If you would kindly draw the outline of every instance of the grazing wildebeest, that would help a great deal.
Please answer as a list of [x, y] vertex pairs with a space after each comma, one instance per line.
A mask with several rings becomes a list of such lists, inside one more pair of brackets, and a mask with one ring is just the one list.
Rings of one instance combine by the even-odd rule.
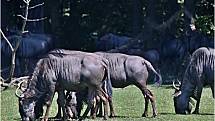
[[[86, 117], [92, 105], [93, 98], [95, 94], [99, 96], [102, 100], [105, 106], [104, 110], [104, 119], [108, 118], [107, 117], [107, 94], [102, 90], [101, 86], [106, 77], [108, 77], [108, 71], [107, 66], [105, 62], [101, 61], [100, 57], [94, 54], [85, 55], [85, 56], [78, 55], [73, 55], [58, 53], [60, 54], [54, 53], [56, 54], [49, 54], [45, 57], [39, 60], [33, 74], [30, 79], [28, 85], [27, 89], [20, 95], [16, 94], [19, 98], [20, 115], [22, 116], [22, 120], [26, 121], [31, 120], [35, 120], [36, 115], [42, 112], [41, 105], [37, 111], [35, 108], [38, 101], [41, 101], [43, 105], [45, 103], [47, 107], [45, 115], [44, 120], [48, 120], [49, 111], [55, 91], [57, 90], [61, 100], [61, 105], [63, 109], [64, 118], [66, 118], [65, 109], [65, 99], [64, 92], [65, 90], [70, 91], [77, 91], [83, 89], [88, 88], [88, 106], [83, 116], [84, 119]], [[47, 98], [40, 100], [43, 96]]]
[[197, 49], [192, 55], [191, 59], [188, 66], [187, 66], [183, 79], [182, 83], [178, 89], [177, 87], [173, 85], [176, 89], [174, 95], [174, 102], [175, 112], [178, 114], [183, 114], [190, 113], [191, 111], [189, 103], [191, 100], [190, 96], [197, 100], [195, 111], [192, 113], [198, 114], [199, 112], [199, 107], [201, 95], [203, 87], [203, 86], [208, 85], [210, 86], [212, 90], [213, 97], [214, 99], [214, 68], [215, 60], [214, 62], [215, 56], [214, 49], [210, 48], [200, 47], [202, 48]]
[[[149, 62], [143, 58], [142, 58], [138, 56], [133, 56], [117, 53], [109, 53], [97, 52], [95, 53], [105, 58], [109, 61], [110, 71], [110, 77], [111, 83], [114, 88], [123, 88], [130, 85], [134, 85], [138, 87], [142, 92], [143, 95], [145, 99], [145, 110], [142, 116], [147, 116], [148, 114], [148, 104], [150, 99], [152, 105], [153, 111], [153, 115], [154, 117], [157, 116], [157, 112], [155, 104], [155, 97], [152, 92], [148, 89], [146, 85], [149, 74], [148, 70], [149, 71], [150, 70], [158, 77], [156, 81], [159, 83], [162, 81], [161, 77], [154, 69], [150, 62]], [[111, 90], [108, 92], [109, 96], [108, 101], [109, 101], [110, 109], [110, 115], [113, 116], [115, 115], [112, 102], [112, 95]], [[112, 88], [107, 86], [107, 90], [108, 90]], [[77, 106], [78, 106], [77, 109], [81, 108], [79, 107], [79, 103]], [[109, 85], [109, 83], [106, 84]], [[96, 115], [94, 114], [93, 114], [94, 116]]]

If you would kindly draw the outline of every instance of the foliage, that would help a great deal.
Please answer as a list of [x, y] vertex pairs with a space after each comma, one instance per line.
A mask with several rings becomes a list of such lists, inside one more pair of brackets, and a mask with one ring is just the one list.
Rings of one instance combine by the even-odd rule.
[[197, 29], [206, 35], [208, 35], [212, 37], [213, 36], [214, 36], [215, 27], [214, 24], [214, 5], [213, 0], [201, 0], [197, 3], [196, 8], [196, 23]]
[[[151, 118], [150, 116], [152, 116], [152, 111], [150, 103], [149, 104], [149, 117], [145, 118], [141, 116], [143, 112], [144, 108], [144, 101], [143, 97], [141, 93], [136, 87], [132, 86], [127, 87], [123, 89], [114, 89], [113, 95], [114, 93], [113, 99], [116, 113], [117, 117], [109, 120], [117, 121], [130, 120], [140, 121], [144, 120], [149, 121], [149, 120], [160, 121], [171, 121], [175, 120], [180, 121], [213, 121], [214, 119], [214, 100], [212, 97], [211, 89], [209, 88], [204, 88], [203, 91], [201, 100], [200, 105], [200, 115], [176, 115], [174, 111], [172, 95], [174, 91], [171, 86], [172, 85], [167, 85], [160, 87], [155, 87], [151, 85], [148, 85], [149, 89], [154, 93], [156, 97], [156, 102], [159, 115], [155, 118]], [[14, 96], [15, 89], [10, 89], [1, 93], [1, 121], [16, 121], [20, 120], [20, 117], [18, 111], [18, 101], [17, 97]], [[57, 108], [56, 99], [56, 95], [53, 104], [51, 108], [50, 117], [54, 117], [56, 114]], [[91, 121], [103, 120], [102, 118], [95, 118], [97, 119]]]
[[[29, 15], [34, 17], [40, 13], [48, 17], [47, 21], [44, 21], [44, 26], [39, 26], [35, 28], [41, 28], [46, 30], [44, 31], [59, 37], [60, 42], [57, 45], [62, 48], [67, 48], [72, 49], [94, 51], [95, 49], [95, 44], [98, 38], [110, 32], [116, 34], [120, 35], [124, 35], [134, 37], [133, 31], [136, 27], [138, 32], [145, 31], [144, 28], [147, 24], [155, 27], [160, 25], [166, 22], [173, 15], [178, 11], [183, 9], [184, 1], [182, 0], [161, 0], [157, 1], [153, 0], [154, 4], [151, 6], [154, 8], [153, 21], [146, 22], [147, 20], [147, 10], [150, 6], [150, 2], [145, 0], [141, 1], [135, 0], [96, 0], [92, 1], [88, 0], [79, 0], [75, 1], [67, 0], [60, 1], [56, 0], [52, 1], [50, 0], [46, 0], [43, 8], [44, 12], [40, 12], [30, 13], [36, 15]], [[213, 5], [213, 0], [198, 0], [195, 5], [195, 15], [193, 16], [196, 20], [197, 29], [207, 35], [212, 36], [214, 31], [213, 16], [214, 9]], [[20, 22], [16, 15], [19, 14], [23, 10], [19, 7], [24, 3], [9, 0], [1, 2], [6, 9], [2, 9], [4, 13], [9, 13], [2, 16], [3, 22], [2, 27], [6, 28], [9, 26], [17, 26]], [[177, 37], [183, 35], [185, 22], [182, 15], [177, 18], [176, 27], [174, 23], [169, 23], [172, 25], [167, 25], [168, 32], [162, 28], [160, 31], [164, 33], [165, 36], [153, 36], [155, 35], [159, 35], [159, 33], [150, 35], [154, 37], [146, 39], [147, 41], [158, 40], [162, 41], [170, 36]], [[137, 7], [134, 3], [138, 4], [139, 8], [138, 13], [133, 9]], [[35, 0], [34, 4], [44, 0]], [[34, 24], [33, 22], [29, 28], [31, 32], [31, 28]], [[134, 22], [139, 23], [134, 25]], [[54, 11], [51, 9], [58, 9]]]
[[203, 33], [209, 36], [213, 36], [214, 35], [215, 27], [213, 23], [214, 18], [213, 14], [211, 17], [211, 15], [209, 16], [201, 16], [197, 18], [196, 23], [197, 29]]

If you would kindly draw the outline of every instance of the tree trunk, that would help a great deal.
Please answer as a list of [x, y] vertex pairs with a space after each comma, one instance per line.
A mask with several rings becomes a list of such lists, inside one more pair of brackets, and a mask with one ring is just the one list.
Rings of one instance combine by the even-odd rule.
[[132, 0], [133, 8], [133, 13], [132, 11], [133, 15], [132, 19], [133, 17], [132, 22], [132, 30], [134, 38], [140, 31], [141, 29], [140, 17], [141, 19], [141, 4], [140, 0]]
[[150, 44], [150, 43], [148, 42], [153, 40], [153, 27], [155, 26], [156, 22], [156, 5], [157, 1], [155, 0], [148, 0], [146, 6], [146, 15], [145, 19], [146, 18], [144, 22], [144, 27], [142, 36], [143, 38], [145, 48], [143, 49], [145, 49], [149, 48]]

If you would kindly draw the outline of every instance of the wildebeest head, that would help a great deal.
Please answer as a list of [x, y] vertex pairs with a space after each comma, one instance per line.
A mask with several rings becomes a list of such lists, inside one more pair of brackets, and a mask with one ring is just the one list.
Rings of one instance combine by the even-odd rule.
[[34, 112], [36, 102], [32, 99], [24, 98], [19, 98], [19, 110], [21, 117], [23, 121], [33, 121], [36, 119], [35, 110]]
[[[27, 89], [27, 84], [26, 82], [28, 81], [22, 81], [22, 82], [18, 84], [18, 87], [16, 91], [16, 95], [19, 99], [18, 98], [19, 106], [19, 112], [22, 119], [22, 121], [33, 121], [38, 118], [43, 114], [43, 101], [38, 101], [38, 99], [36, 99], [34, 95], [36, 93], [32, 90]], [[18, 94], [18, 91], [22, 92], [20, 93], [22, 94]]]
[[[173, 96], [174, 106], [176, 114], [190, 114], [192, 109], [192, 105], [190, 101], [191, 101], [190, 97], [185, 94], [186, 93], [182, 94], [182, 92], [178, 86], [177, 88], [175, 84], [173, 81], [173, 86], [175, 89], [175, 93], [173, 94], [174, 98]], [[181, 84], [180, 81], [179, 84]]]

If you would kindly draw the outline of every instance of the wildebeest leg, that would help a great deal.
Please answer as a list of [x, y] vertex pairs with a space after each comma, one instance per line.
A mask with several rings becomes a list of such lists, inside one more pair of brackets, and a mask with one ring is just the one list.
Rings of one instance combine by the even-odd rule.
[[[155, 97], [149, 89], [145, 89], [144, 92], [147, 99], [148, 97], [150, 101], [152, 106], [153, 112], [153, 117], [156, 117], [157, 116], [157, 112], [155, 102]], [[146, 100], [146, 102], [147, 102], [147, 101]], [[147, 105], [146, 104], [146, 106], [147, 106]]]
[[197, 98], [196, 96], [197, 99], [196, 106], [194, 111], [193, 114], [199, 114], [199, 107], [201, 95], [202, 94], [202, 90], [203, 88], [202, 87], [204, 86], [198, 86], [197, 93]]
[[104, 120], [107, 120], [108, 116], [108, 105], [107, 107], [108, 101], [108, 95], [103, 91], [104, 90], [100, 87], [97, 88], [97, 93], [101, 100], [102, 100], [104, 107]]
[[[100, 105], [101, 103], [100, 97], [98, 96], [95, 97], [95, 103], [96, 101], [95, 105], [91, 108], [91, 116], [93, 119], [96, 118], [96, 115], [100, 106], [101, 109]], [[102, 116], [102, 115], [101, 114], [101, 116]]]
[[148, 115], [147, 113], [148, 111], [148, 103], [150, 99], [150, 101], [152, 106], [153, 112], [153, 117], [157, 116], [157, 112], [155, 102], [155, 97], [149, 89], [148, 90], [146, 86], [142, 86], [142, 84], [140, 83], [135, 85], [141, 90], [143, 95], [145, 99], [145, 108], [144, 112], [142, 116], [144, 117]]
[[[66, 99], [65, 95], [64, 90], [62, 90], [58, 92], [58, 103], [60, 104], [58, 104], [60, 108], [59, 110], [61, 113], [61, 109], [62, 107], [63, 115], [63, 120], [67, 119], [67, 116], [65, 108], [65, 100], [66, 102], [65, 98]], [[61, 114], [60, 112], [60, 116], [61, 118]]]
[[[101, 100], [99, 98], [99, 102], [97, 103], [97, 107], [95, 108], [96, 112], [99, 112], [97, 116], [100, 117], [102, 117], [103, 111], [102, 112], [103, 109]], [[96, 108], [97, 108], [97, 109], [96, 110]]]
[[142, 117], [147, 117], [148, 115], [148, 106], [149, 100], [148, 96], [145, 95], [144, 97], [145, 99], [145, 109], [143, 114]]
[[110, 110], [110, 117], [115, 117], [115, 112], [113, 106], [112, 97], [109, 97], [108, 99]]
[[89, 88], [88, 89], [88, 99], [87, 104], [88, 104], [86, 109], [84, 113], [81, 118], [81, 119], [85, 119], [87, 116], [87, 115], [92, 107], [93, 107], [94, 101], [93, 103], [94, 99], [93, 101], [95, 94], [94, 96], [95, 92], [93, 89]]
[[212, 95], [214, 99], [215, 98], [214, 89], [214, 84], [211, 84]]
[[46, 102], [47, 109], [46, 110], [45, 115], [42, 121], [48, 121], [48, 117], [51, 106], [53, 99], [55, 91], [55, 84], [53, 84], [48, 87], [49, 89], [48, 88], [49, 91], [47, 95], [48, 99], [47, 97], [48, 100]]
[[152, 106], [153, 112], [153, 117], [156, 117], [157, 115], [157, 111], [155, 101], [155, 97], [150, 90], [147, 89], [149, 93], [147, 93], [147, 95], [149, 98]]

